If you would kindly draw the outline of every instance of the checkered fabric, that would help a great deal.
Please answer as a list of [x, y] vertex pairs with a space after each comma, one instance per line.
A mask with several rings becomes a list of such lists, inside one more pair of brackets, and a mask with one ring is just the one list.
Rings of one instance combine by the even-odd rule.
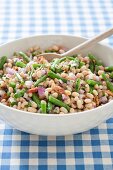
[[[56, 137], [52, 137], [31, 135], [17, 130], [12, 128], [6, 124], [2, 121], [0, 121], [0, 170], [57, 170], [113, 170], [113, 117], [106, 122], [103, 123], [98, 127], [81, 134], [65, 136]], [[69, 34], [82, 35], [80, 36], [90, 37], [111, 27], [113, 27], [113, 0], [0, 0], [0, 43], [3, 43], [13, 39], [35, 34], [58, 33]], [[111, 45], [113, 45], [113, 36], [105, 41]]]

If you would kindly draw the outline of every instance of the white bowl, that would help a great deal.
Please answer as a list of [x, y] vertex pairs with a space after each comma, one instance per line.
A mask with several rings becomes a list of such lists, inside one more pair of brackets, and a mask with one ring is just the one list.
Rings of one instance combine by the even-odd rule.
[[[73, 113], [62, 115], [47, 114], [33, 113], [18, 110], [4, 105], [0, 103], [0, 118], [4, 120], [4, 121], [17, 129], [34, 134], [43, 135], [62, 135], [73, 134], [85, 131], [94, 127], [95, 127], [112, 116], [113, 114], [113, 101], [110, 102], [104, 105], [91, 110], [77, 113]], [[81, 43], [86, 40], [85, 38], [67, 35], [42, 35], [38, 36], [34, 36], [17, 40], [4, 44], [0, 46], [0, 56], [6, 55], [10, 58], [14, 51], [20, 51], [20, 50], [24, 51], [30, 47], [37, 45], [43, 48], [46, 48], [54, 44], [63, 45], [69, 48], [71, 48]], [[113, 62], [113, 50], [111, 47], [101, 44], [97, 44], [96, 46], [91, 49], [90, 48], [90, 52], [97, 56], [99, 58], [103, 61], [105, 65], [111, 65]], [[86, 53], [86, 51], [82, 51], [83, 55], [86, 55], [89, 51], [88, 49]]]

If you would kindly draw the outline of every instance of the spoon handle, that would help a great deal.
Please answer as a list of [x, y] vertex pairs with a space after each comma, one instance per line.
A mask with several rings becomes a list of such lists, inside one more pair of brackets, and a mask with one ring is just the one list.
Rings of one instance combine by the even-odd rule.
[[98, 35], [93, 38], [88, 40], [77, 46], [66, 52], [62, 54], [61, 55], [61, 56], [72, 55], [79, 53], [83, 50], [93, 46], [93, 45], [106, 38], [112, 35], [113, 33], [113, 28], [110, 29], [105, 32]]

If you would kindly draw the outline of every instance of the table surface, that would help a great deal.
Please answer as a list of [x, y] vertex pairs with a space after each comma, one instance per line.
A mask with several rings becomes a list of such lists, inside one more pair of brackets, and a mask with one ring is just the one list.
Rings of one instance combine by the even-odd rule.
[[[31, 135], [17, 130], [9, 126], [2, 121], [0, 121], [0, 169], [3, 170], [37, 170], [35, 169], [44, 170], [57, 170], [85, 170], [113, 170], [113, 117], [99, 126], [81, 134], [65, 136], [56, 137], [52, 137]], [[113, 26], [113, 0], [30, 0], [0, 0], [0, 43], [3, 43], [13, 39], [35, 34], [58, 33], [79, 35], [87, 37], [90, 37], [107, 29], [108, 28]], [[104, 41], [113, 46], [113, 37], [112, 37]]]

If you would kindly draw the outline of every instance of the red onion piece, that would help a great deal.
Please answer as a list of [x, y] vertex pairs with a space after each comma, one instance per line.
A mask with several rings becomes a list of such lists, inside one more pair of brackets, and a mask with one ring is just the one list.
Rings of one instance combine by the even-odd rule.
[[96, 76], [96, 81], [99, 81], [100, 79], [100, 77]]
[[70, 85], [70, 81], [67, 81], [67, 85]]
[[59, 79], [59, 83], [62, 84], [63, 84], [63, 81]]
[[101, 101], [103, 104], [107, 103], [107, 98], [108, 97], [104, 96], [102, 98], [101, 96]]
[[21, 61], [22, 61], [22, 59], [16, 58], [13, 59], [14, 62]]
[[21, 73], [21, 72], [25, 73], [26, 72], [26, 68], [19, 68], [18, 72]]
[[46, 70], [41, 70], [42, 75], [44, 75], [48, 72]]
[[29, 66], [31, 65], [34, 64], [34, 61], [31, 61], [26, 65]]
[[71, 80], [75, 80], [76, 78], [76, 77], [73, 73], [69, 73], [69, 77]]
[[62, 98], [63, 100], [67, 100], [68, 97], [64, 94], [62, 94]]
[[6, 71], [7, 73], [11, 75], [14, 75], [15, 74], [15, 70], [8, 67], [7, 66]]
[[79, 90], [80, 94], [84, 94], [85, 91], [81, 89], [80, 88], [80, 92]]
[[45, 88], [40, 86], [39, 88], [38, 86], [38, 94], [41, 99], [45, 97]]
[[28, 88], [29, 88], [33, 85], [33, 81], [26, 81], [25, 84], [27, 87]]
[[7, 79], [8, 78], [11, 78], [13, 76], [10, 74], [6, 74]]

